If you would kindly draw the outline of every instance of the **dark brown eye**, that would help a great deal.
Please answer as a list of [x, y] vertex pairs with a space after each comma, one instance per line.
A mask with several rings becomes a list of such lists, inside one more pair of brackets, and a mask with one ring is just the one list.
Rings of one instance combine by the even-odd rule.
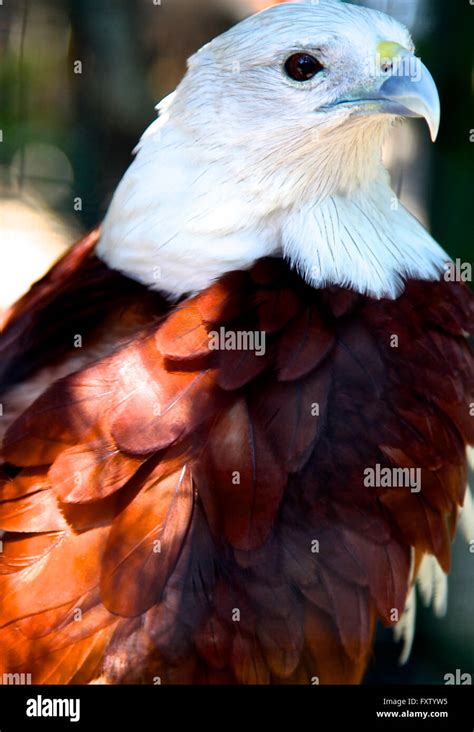
[[307, 81], [311, 79], [318, 73], [324, 69], [324, 67], [316, 57], [306, 53], [296, 53], [289, 57], [286, 62], [284, 67], [287, 74], [290, 78], [296, 81], [301, 82]]

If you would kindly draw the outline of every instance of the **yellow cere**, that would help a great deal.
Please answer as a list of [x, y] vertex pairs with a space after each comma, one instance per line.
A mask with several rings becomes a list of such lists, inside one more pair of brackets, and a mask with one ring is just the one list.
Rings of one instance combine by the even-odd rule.
[[403, 53], [407, 53], [407, 49], [395, 42], [384, 41], [377, 44], [377, 54], [383, 59], [392, 60], [398, 57]]

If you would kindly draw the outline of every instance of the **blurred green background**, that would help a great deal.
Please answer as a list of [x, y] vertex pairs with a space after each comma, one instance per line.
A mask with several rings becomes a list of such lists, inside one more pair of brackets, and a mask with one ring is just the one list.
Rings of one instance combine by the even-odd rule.
[[[73, 239], [98, 223], [104, 215], [115, 186], [131, 160], [132, 151], [143, 130], [155, 117], [154, 104], [174, 89], [185, 71], [186, 58], [204, 43], [250, 13], [273, 3], [269, 0], [160, 0], [11, 0], [0, 5], [0, 214], [0, 308], [5, 307], [37, 278]], [[474, 169], [474, 6], [467, 0], [369, 0], [360, 3], [391, 13], [411, 27], [419, 52], [438, 84], [444, 115], [437, 145], [430, 145], [428, 132], [420, 122], [411, 122], [396, 131], [386, 155], [395, 188], [406, 204], [427, 226], [452, 256], [468, 263], [473, 260]], [[419, 611], [416, 643], [409, 663], [401, 669], [397, 663], [398, 649], [389, 630], [380, 632], [367, 682], [442, 683], [444, 675], [458, 668], [474, 675], [474, 556], [463, 539], [457, 539], [447, 619], [434, 619], [430, 610]]]

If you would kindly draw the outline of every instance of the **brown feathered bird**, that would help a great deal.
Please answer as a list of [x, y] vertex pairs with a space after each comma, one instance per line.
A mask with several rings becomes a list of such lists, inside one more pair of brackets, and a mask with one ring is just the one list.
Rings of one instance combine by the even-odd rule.
[[395, 197], [380, 159], [382, 144], [396, 116], [424, 116], [435, 137], [439, 123], [439, 99], [430, 73], [415, 56], [407, 30], [384, 14], [328, 0], [315, 4], [280, 5], [249, 18], [204, 48], [190, 60], [188, 73], [141, 141], [136, 158], [120, 184], [102, 228], [80, 242], [8, 312], [0, 340], [3, 449], [0, 526], [5, 532], [0, 564], [0, 665], [5, 674], [31, 673], [33, 683], [135, 682], [140, 683], [345, 683], [361, 681], [369, 657], [376, 621], [398, 626], [408, 641], [411, 630], [403, 611], [418, 574], [427, 566], [433, 581], [450, 567], [450, 547], [466, 485], [466, 445], [473, 442], [473, 358], [465, 335], [473, 330], [473, 301], [466, 287], [445, 277], [447, 256]]

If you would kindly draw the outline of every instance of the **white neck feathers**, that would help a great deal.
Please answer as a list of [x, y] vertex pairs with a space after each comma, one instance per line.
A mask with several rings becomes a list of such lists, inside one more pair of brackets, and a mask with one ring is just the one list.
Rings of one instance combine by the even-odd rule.
[[438, 279], [448, 257], [414, 217], [404, 209], [389, 186], [388, 177], [380, 161], [380, 150], [389, 126], [384, 118], [379, 124], [350, 123], [330, 131], [325, 143], [324, 129], [304, 144], [286, 144], [276, 135], [270, 147], [255, 135], [244, 139], [236, 134], [229, 146], [229, 135], [200, 144], [189, 127], [181, 126], [173, 95], [160, 105], [161, 116], [142, 137], [136, 158], [118, 187], [104, 224], [97, 252], [107, 264], [146, 285], [175, 297], [202, 290], [227, 271], [249, 268], [259, 257], [283, 255], [313, 286], [342, 285], [377, 298], [398, 296], [406, 278]]

